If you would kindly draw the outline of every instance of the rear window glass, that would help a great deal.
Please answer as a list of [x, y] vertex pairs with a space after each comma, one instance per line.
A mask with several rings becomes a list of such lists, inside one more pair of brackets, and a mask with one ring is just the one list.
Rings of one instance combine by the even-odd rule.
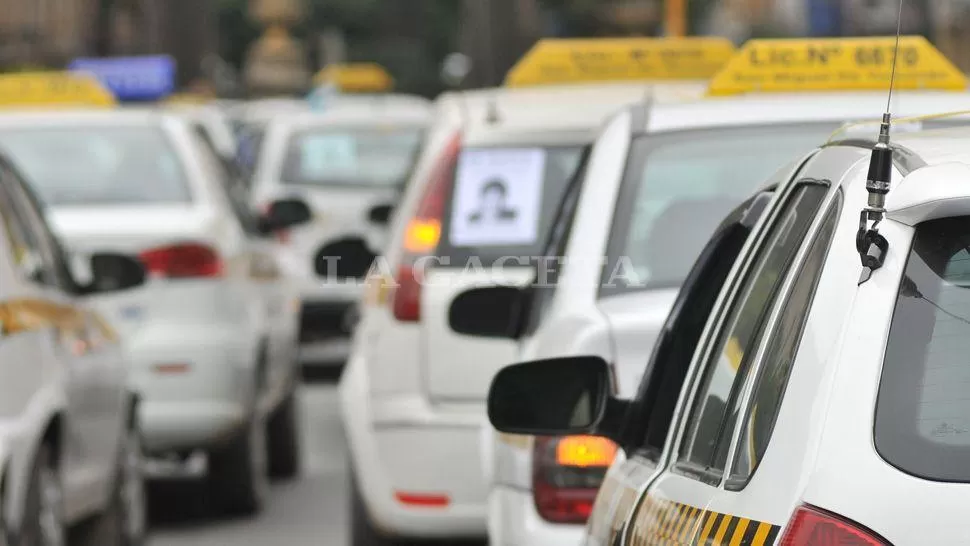
[[422, 131], [418, 129], [349, 128], [345, 129], [328, 128], [297, 131], [289, 137], [280, 173], [280, 180], [284, 183], [312, 185], [381, 186], [394, 186], [404, 184], [416, 159], [422, 140]]
[[875, 447], [887, 461], [907, 472], [927, 479], [970, 482], [970, 319], [970, 216], [928, 221], [918, 226], [897, 298], [886, 350], [876, 412], [875, 431]]
[[485, 267], [500, 263], [514, 266], [519, 260], [524, 264], [542, 254], [567, 187], [579, 168], [585, 152], [583, 146], [563, 146], [549, 147], [535, 146], [531, 147], [471, 147], [463, 149], [458, 159], [450, 204], [442, 228], [443, 234], [438, 256], [440, 266], [464, 267], [477, 260]]
[[76, 205], [182, 203], [190, 201], [191, 195], [181, 161], [164, 132], [156, 126], [129, 126], [125, 127], [46, 127], [0, 131], [0, 145], [23, 172], [42, 202], [49, 205]]
[[823, 143], [839, 124], [815, 124], [730, 128], [644, 136], [634, 140], [610, 238], [608, 258], [604, 269], [601, 295], [605, 296], [637, 290], [679, 287], [702, 249], [720, 222], [764, 183], [778, 168]]

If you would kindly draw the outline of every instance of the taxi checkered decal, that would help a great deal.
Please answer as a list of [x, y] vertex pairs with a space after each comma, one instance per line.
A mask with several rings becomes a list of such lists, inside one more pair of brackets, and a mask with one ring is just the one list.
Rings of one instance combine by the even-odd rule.
[[773, 545], [780, 531], [779, 526], [746, 518], [704, 510], [691, 506], [669, 501], [656, 499], [648, 496], [637, 510], [631, 533], [629, 545], [634, 546], [769, 546]]

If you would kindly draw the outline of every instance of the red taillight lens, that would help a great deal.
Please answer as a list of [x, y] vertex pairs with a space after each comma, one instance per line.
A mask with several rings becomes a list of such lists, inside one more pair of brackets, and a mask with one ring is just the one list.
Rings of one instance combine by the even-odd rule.
[[423, 272], [412, 264], [404, 264], [399, 267], [395, 280], [396, 286], [393, 298], [392, 308], [395, 319], [402, 321], [411, 322], [420, 320], [421, 277]]
[[780, 546], [889, 546], [889, 544], [871, 532], [851, 522], [832, 514], [810, 506], [802, 506], [797, 509], [785, 530], [780, 542]]
[[419, 266], [420, 258], [433, 254], [436, 250], [441, 236], [441, 225], [447, 201], [451, 194], [455, 171], [461, 146], [460, 134], [455, 134], [449, 143], [432, 172], [431, 177], [418, 204], [417, 209], [405, 228], [402, 244], [404, 252], [395, 280], [396, 288], [392, 297], [392, 309], [395, 319], [404, 322], [415, 322], [420, 320], [420, 303], [424, 270]]
[[216, 277], [221, 276], [223, 272], [223, 264], [217, 253], [211, 248], [205, 245], [188, 243], [168, 246], [144, 251], [139, 255], [150, 276], [169, 278], [183, 278]]
[[561, 438], [536, 438], [533, 459], [533, 496], [537, 511], [542, 518], [554, 523], [584, 524], [592, 511], [598, 490], [617, 452], [617, 446], [608, 439], [590, 436], [569, 436]]

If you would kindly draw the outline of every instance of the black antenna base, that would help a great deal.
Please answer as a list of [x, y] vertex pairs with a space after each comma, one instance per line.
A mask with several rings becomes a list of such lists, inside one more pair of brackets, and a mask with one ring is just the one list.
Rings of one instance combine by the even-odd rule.
[[[883, 266], [889, 246], [887, 239], [878, 232], [877, 227], [882, 218], [884, 211], [867, 208], [861, 211], [859, 226], [856, 237], [856, 249], [860, 256], [863, 272], [859, 282], [861, 284], [868, 280], [872, 273]], [[869, 220], [874, 220], [870, 227]]]

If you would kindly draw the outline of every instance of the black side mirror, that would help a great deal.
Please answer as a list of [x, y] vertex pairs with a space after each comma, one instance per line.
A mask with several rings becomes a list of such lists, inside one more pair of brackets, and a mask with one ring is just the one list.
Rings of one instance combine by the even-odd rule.
[[121, 254], [105, 253], [92, 254], [90, 259], [91, 269], [91, 282], [87, 291], [91, 293], [102, 293], [119, 291], [134, 288], [146, 283], [147, 273], [145, 267], [137, 258]]
[[282, 199], [272, 202], [260, 219], [260, 230], [267, 234], [286, 229], [299, 225], [305, 224], [310, 222], [312, 218], [312, 213], [308, 204], [304, 200], [292, 198], [294, 199]]
[[490, 421], [497, 430], [508, 433], [543, 436], [559, 436], [577, 434], [590, 434], [607, 435], [611, 432], [604, 426], [612, 399], [611, 392], [612, 379], [610, 367], [602, 358], [594, 356], [575, 356], [522, 363], [503, 368], [495, 377], [489, 391], [487, 406]]
[[516, 339], [520, 337], [525, 320], [531, 292], [524, 288], [501, 286], [474, 288], [461, 293], [453, 300], [449, 309], [449, 326], [457, 333], [479, 337]]
[[389, 223], [391, 215], [393, 212], [393, 206], [388, 204], [373, 206], [368, 213], [368, 220], [373, 224], [383, 226]]

